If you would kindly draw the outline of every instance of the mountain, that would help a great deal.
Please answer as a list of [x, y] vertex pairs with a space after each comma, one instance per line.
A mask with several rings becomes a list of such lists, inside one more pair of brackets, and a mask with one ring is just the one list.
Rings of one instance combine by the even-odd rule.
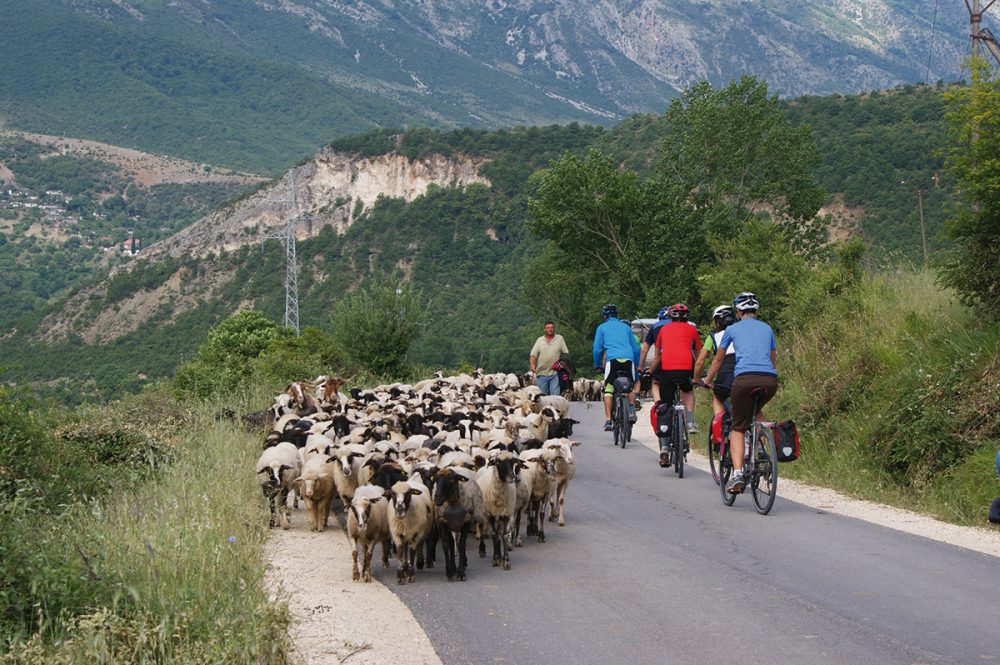
[[[300, 320], [303, 326], [329, 327], [332, 304], [343, 295], [386, 275], [415, 284], [428, 299], [424, 328], [410, 355], [417, 362], [454, 368], [463, 363], [518, 370], [537, 324], [520, 298], [525, 265], [544, 248], [525, 228], [531, 175], [566, 151], [580, 154], [595, 147], [641, 173], [648, 173], [667, 127], [661, 115], [636, 116], [609, 129], [579, 124], [495, 130], [383, 130], [336, 140], [278, 179], [260, 184], [176, 232], [146, 246], [136, 258], [117, 263], [109, 274], [93, 268], [90, 280], [60, 296], [38, 301], [0, 323], [0, 381], [35, 384], [70, 400], [134, 389], [149, 379], [170, 375], [219, 321], [237, 311], [253, 307], [280, 322], [284, 307], [284, 251], [275, 240], [260, 244], [264, 235], [281, 231], [288, 216], [297, 215]], [[822, 160], [816, 175], [831, 195], [825, 208], [837, 237], [860, 236], [868, 242], [874, 258], [919, 259], [921, 246], [916, 191], [921, 188], [931, 251], [944, 246], [938, 235], [952, 198], [952, 187], [941, 174], [944, 105], [940, 87], [906, 86], [882, 94], [800, 97], [783, 104], [791, 122], [810, 124]], [[45, 279], [10, 262], [7, 280]], [[14, 236], [0, 247], [21, 247], [26, 239]]]
[[273, 0], [0, 0], [0, 51], [6, 70], [0, 81], [0, 125], [45, 133], [84, 137], [274, 175], [337, 136], [388, 126], [492, 127], [578, 121], [609, 125], [635, 113], [662, 112], [671, 97], [701, 78], [720, 84], [746, 73], [758, 74], [781, 96], [859, 92], [923, 80], [956, 79], [966, 46], [967, 15], [960, 3], [939, 4], [930, 0], [748, 0], [725, 4], [703, 0], [432, 0], [414, 1]]

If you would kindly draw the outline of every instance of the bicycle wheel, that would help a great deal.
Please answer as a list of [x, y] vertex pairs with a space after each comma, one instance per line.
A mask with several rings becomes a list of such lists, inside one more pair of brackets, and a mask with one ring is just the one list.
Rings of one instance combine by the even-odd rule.
[[[630, 417], [627, 414], [624, 420], [625, 424], [624, 437], [622, 447], [624, 447], [625, 442], [631, 441], [632, 436], [633, 424]], [[623, 404], [625, 408], [625, 413], [628, 414], [630, 413], [629, 403], [627, 397], [623, 399]]]
[[621, 447], [624, 448], [626, 443], [631, 437], [631, 424], [629, 421], [629, 406], [627, 396], [621, 395], [619, 398], [619, 418], [621, 431], [620, 442]]
[[720, 477], [719, 468], [720, 466], [719, 451], [713, 446], [711, 428], [710, 428], [707, 436], [708, 442], [708, 457], [710, 464], [711, 475], [718, 486], [720, 483]]
[[675, 411], [674, 424], [673, 426], [675, 434], [674, 439], [675, 473], [681, 478], [683, 478], [684, 472], [684, 450], [686, 443], [686, 426], [684, 412]]
[[767, 515], [775, 502], [778, 474], [778, 467], [775, 447], [770, 429], [757, 424], [757, 441], [750, 481], [751, 492], [757, 512], [762, 515]]
[[726, 452], [720, 457], [719, 464], [720, 488], [723, 503], [727, 506], [732, 506], [736, 498], [736, 494], [731, 494], [726, 491], [726, 486], [732, 474], [733, 468], [729, 448], [727, 445]]

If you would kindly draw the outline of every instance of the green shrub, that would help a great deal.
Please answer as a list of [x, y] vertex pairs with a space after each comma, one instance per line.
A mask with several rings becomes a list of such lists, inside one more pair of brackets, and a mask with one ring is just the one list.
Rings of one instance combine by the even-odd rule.
[[372, 374], [393, 377], [407, 373], [407, 352], [419, 332], [423, 306], [421, 297], [409, 283], [396, 287], [386, 283], [376, 283], [356, 294], [344, 298], [336, 303], [332, 317], [332, 336], [338, 351], [350, 362]]

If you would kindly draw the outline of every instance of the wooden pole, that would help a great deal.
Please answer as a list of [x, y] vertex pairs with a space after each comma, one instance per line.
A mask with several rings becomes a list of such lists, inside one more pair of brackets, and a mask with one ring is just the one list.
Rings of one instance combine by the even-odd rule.
[[917, 189], [919, 212], [922, 246], [923, 252], [924, 268], [926, 269], [929, 263], [928, 250], [926, 236], [924, 211], [923, 204], [923, 194], [922, 189]]

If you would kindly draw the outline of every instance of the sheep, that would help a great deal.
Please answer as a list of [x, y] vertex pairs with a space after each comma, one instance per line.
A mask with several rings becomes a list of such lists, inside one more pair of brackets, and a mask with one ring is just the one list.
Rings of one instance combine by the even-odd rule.
[[[362, 578], [364, 582], [372, 582], [371, 561], [376, 543], [382, 545], [382, 562], [384, 567], [389, 568], [389, 548], [388, 501], [384, 500], [384, 489], [374, 485], [363, 485], [356, 489], [347, 520], [347, 532], [352, 545], [352, 578], [355, 582]], [[358, 570], [358, 555], [362, 556], [362, 571]]]
[[287, 385], [285, 392], [292, 398], [294, 411], [299, 417], [303, 417], [317, 413], [319, 409], [317, 401], [312, 395], [307, 392], [306, 385], [302, 382], [294, 382]]
[[[505, 570], [510, 570], [509, 550], [508, 546], [510, 523], [516, 508], [515, 466], [526, 466], [523, 462], [508, 452], [502, 451], [492, 455], [486, 466], [477, 471], [476, 479], [484, 498], [484, 514], [492, 533], [493, 551], [492, 566], [500, 566]], [[485, 556], [485, 541], [480, 538], [480, 557]]]
[[356, 444], [350, 444], [342, 447], [334, 452], [334, 477], [338, 493], [346, 511], [349, 506], [355, 490], [358, 486], [357, 473], [354, 462], [364, 456], [365, 452], [364, 446]]
[[397, 583], [414, 582], [414, 566], [417, 550], [423, 542], [430, 529], [433, 517], [432, 504], [426, 487], [418, 481], [411, 480], [396, 483], [389, 490], [385, 490], [385, 496], [389, 498], [388, 523], [391, 539], [397, 551], [398, 566], [397, 571]]
[[564, 511], [564, 503], [566, 491], [569, 483], [575, 475], [576, 468], [572, 448], [580, 445], [580, 441], [574, 441], [564, 438], [552, 439], [545, 442], [543, 449], [555, 451], [555, 455], [553, 460], [555, 467], [555, 477], [552, 482], [553, 488], [550, 494], [550, 504], [551, 512], [550, 521], [556, 521], [556, 510], [558, 506], [558, 523], [560, 527], [565, 526]]
[[324, 530], [328, 523], [331, 502], [336, 494], [336, 489], [331, 461], [335, 462], [336, 458], [323, 455], [313, 455], [306, 460], [302, 466], [299, 477], [293, 481], [305, 501], [307, 514], [307, 522], [310, 530], [320, 532]]
[[269, 502], [270, 514], [269, 526], [273, 527], [275, 523], [275, 514], [277, 510], [282, 528], [287, 530], [289, 526], [287, 499], [293, 480], [299, 475], [300, 467], [298, 452], [294, 445], [287, 442], [282, 442], [264, 450], [258, 459], [256, 466], [256, 471], [263, 494]]
[[484, 516], [484, 500], [482, 492], [471, 471], [461, 467], [446, 467], [438, 470], [435, 476], [433, 494], [446, 565], [446, 574], [449, 581], [457, 580], [465, 582], [467, 569], [466, 543], [469, 532], [473, 529], [480, 530]]
[[528, 518], [526, 536], [536, 535], [539, 543], [545, 542], [544, 526], [546, 510], [551, 490], [552, 481], [555, 476], [555, 465], [554, 461], [557, 453], [551, 450], [531, 449], [520, 452], [519, 458], [528, 464], [528, 468], [522, 471], [521, 477], [530, 487], [530, 496], [527, 508]]

